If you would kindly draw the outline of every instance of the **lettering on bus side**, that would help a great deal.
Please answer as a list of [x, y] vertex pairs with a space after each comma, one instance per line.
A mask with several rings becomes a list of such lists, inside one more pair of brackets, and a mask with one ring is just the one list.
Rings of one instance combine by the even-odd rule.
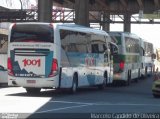
[[85, 60], [85, 64], [88, 66], [94, 66], [95, 64], [95, 59], [92, 57], [86, 57]]

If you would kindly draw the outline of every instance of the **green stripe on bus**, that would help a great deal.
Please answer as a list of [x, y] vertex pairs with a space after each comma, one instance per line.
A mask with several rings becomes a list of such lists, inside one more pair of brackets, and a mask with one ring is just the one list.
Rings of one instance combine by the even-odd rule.
[[138, 55], [127, 55], [117, 54], [119, 55], [114, 55], [113, 58], [114, 63], [119, 63], [123, 61], [123, 62], [128, 63], [135, 63], [140, 62], [140, 56]]
[[117, 43], [117, 45], [121, 45], [121, 36], [115, 36], [115, 37], [117, 41], [116, 45]]

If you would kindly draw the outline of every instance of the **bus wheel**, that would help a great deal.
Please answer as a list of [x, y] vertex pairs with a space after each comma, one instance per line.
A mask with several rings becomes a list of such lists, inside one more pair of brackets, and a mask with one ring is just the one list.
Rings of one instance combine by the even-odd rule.
[[106, 87], [107, 83], [107, 73], [104, 74], [104, 79], [102, 84], [98, 85], [98, 87], [101, 91], [102, 90]]
[[146, 66], [145, 68], [145, 78], [147, 78], [148, 74], [148, 70], [147, 72], [148, 68]]
[[160, 95], [154, 94], [153, 93], [154, 98], [160, 98]]
[[108, 83], [108, 76], [107, 72], [105, 72], [104, 77], [105, 82], [104, 83], [106, 87]]
[[128, 77], [126, 82], [126, 86], [129, 86], [131, 81], [131, 71], [129, 69], [128, 73]]
[[73, 94], [77, 92], [78, 80], [77, 75], [74, 75], [73, 78], [72, 86], [70, 90], [71, 93]]
[[140, 72], [141, 74], [140, 69], [138, 69], [138, 77], [133, 80], [137, 83], [138, 83], [138, 81], [140, 78]]
[[26, 88], [27, 93], [30, 94], [36, 94], [40, 93], [40, 90], [42, 89], [38, 88]]
[[140, 75], [140, 69], [138, 69], [138, 76], [135, 80], [136, 83], [138, 83], [138, 79], [139, 80], [141, 76]]

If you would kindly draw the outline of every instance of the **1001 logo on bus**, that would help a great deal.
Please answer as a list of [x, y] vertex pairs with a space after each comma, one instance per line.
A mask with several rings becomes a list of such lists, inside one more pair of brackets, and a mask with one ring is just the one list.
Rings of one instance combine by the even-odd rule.
[[41, 63], [40, 59], [37, 60], [33, 59], [35, 60], [25, 59], [22, 61], [24, 63], [24, 67], [29, 66], [31, 65], [40, 67]]

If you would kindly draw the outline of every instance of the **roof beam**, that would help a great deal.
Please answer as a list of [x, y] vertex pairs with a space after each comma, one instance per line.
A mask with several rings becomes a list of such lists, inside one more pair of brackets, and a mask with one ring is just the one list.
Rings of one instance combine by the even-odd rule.
[[126, 8], [127, 8], [127, 4], [125, 0], [120, 0], [120, 3]]
[[105, 0], [95, 0], [97, 4], [98, 3], [101, 7], [102, 5], [103, 9], [109, 9], [109, 7], [105, 2]]
[[73, 4], [74, 3], [69, 0], [65, 0], [65, 2], [69, 4]]
[[138, 4], [140, 8], [141, 9], [145, 8], [144, 7], [142, 0], [137, 0]]
[[158, 8], [160, 7], [159, 2], [159, 0], [154, 0], [155, 7]]

